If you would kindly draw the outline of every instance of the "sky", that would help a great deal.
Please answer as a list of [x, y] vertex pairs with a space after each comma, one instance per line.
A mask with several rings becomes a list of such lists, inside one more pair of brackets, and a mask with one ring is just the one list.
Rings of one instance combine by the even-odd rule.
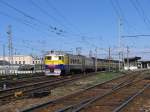
[[[3, 55], [3, 46], [5, 46], [5, 54], [8, 55], [8, 36], [7, 32], [9, 28], [7, 27], [11, 24], [11, 33], [13, 45], [13, 49], [14, 53], [19, 54], [28, 54], [41, 55], [42, 51], [57, 50], [70, 51], [74, 53], [77, 48], [81, 48], [82, 54], [87, 55], [91, 49], [93, 54], [95, 53], [95, 49], [98, 48], [98, 53], [99, 57], [107, 57], [108, 53], [108, 48], [111, 47], [111, 54], [113, 58], [118, 57], [117, 53], [119, 45], [119, 35], [125, 38], [121, 38], [121, 43], [122, 49], [123, 47], [126, 53], [126, 47], [129, 46], [130, 56], [141, 56], [146, 59], [150, 59], [149, 55], [150, 47], [149, 41], [150, 41], [150, 23], [150, 15], [149, 10], [150, 0], [6, 0], [0, 0], [0, 55]], [[128, 37], [130, 36], [134, 36], [136, 35], [148, 35], [146, 36]]]

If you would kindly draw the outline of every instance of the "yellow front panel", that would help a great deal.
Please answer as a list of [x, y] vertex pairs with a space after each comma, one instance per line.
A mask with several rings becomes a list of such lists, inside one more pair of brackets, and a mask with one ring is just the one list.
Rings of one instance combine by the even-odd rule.
[[60, 60], [45, 60], [45, 64], [48, 65], [56, 65], [61, 64], [65, 64], [64, 61]]

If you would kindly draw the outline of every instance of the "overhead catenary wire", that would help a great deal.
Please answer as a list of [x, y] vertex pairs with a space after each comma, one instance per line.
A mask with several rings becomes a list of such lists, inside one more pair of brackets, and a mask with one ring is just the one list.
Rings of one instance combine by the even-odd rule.
[[67, 22], [68, 26], [70, 26], [74, 29], [79, 33], [81, 34], [81, 31], [76, 27], [77, 26], [73, 24], [69, 21], [68, 20], [62, 13], [58, 10], [50, 0], [44, 0], [47, 4], [48, 5], [49, 5], [51, 9], [55, 11], [56, 14], [57, 12], [57, 15], [61, 17], [65, 22], [66, 24]]
[[[150, 29], [150, 25], [149, 20], [145, 14], [143, 8], [142, 10], [141, 6], [137, 0], [136, 2], [133, 0], [129, 0], [132, 5], [135, 9], [139, 16], [142, 20], [147, 28]], [[147, 24], [147, 22], [148, 22], [148, 23]]]
[[140, 2], [138, 1], [140, 0], [136, 0], [136, 2], [139, 7], [139, 8], [141, 11], [145, 19], [149, 25], [148, 26], [150, 29], [150, 21], [142, 6]]
[[129, 28], [130, 30], [131, 31], [138, 32], [136, 28], [131, 24], [130, 24], [125, 15], [122, 9], [118, 0], [110, 0], [110, 2], [114, 11], [119, 19], [121, 19], [124, 23], [125, 24], [127, 25], [127, 31], [129, 34]]
[[[46, 30], [50, 29], [52, 26], [55, 31], [58, 29], [58, 28], [54, 26], [53, 26], [50, 24], [48, 24], [44, 22], [33, 16], [32, 16], [29, 14], [17, 8], [6, 2], [2, 0], [0, 0], [0, 3], [3, 4], [8, 7], [14, 10], [25, 17], [26, 18], [39, 24], [47, 28], [46, 29]], [[56, 32], [55, 33], [56, 35]]]
[[[48, 12], [42, 8], [42, 7], [32, 0], [29, 0], [31, 4], [35, 7], [45, 15], [50, 18], [57, 23], [59, 23], [59, 25], [64, 26], [62, 27], [69, 29], [64, 25], [56, 18]], [[61, 28], [60, 30], [62, 30]]]
[[[45, 1], [50, 7], [52, 9], [63, 19], [66, 23], [74, 29], [75, 29], [77, 33], [75, 34], [71, 34], [72, 36], [76, 36], [80, 37], [82, 41], [79, 42], [83, 43], [83, 42], [88, 45], [89, 45], [89, 42], [86, 41], [85, 38], [82, 37], [86, 37], [88, 36], [83, 36], [81, 32], [75, 25], [68, 21], [68, 19], [65, 19], [67, 18], [63, 15], [62, 14], [52, 3], [50, 0], [45, 0]], [[69, 32], [68, 32], [66, 33], [71, 33]], [[92, 45], [91, 44], [91, 46], [92, 46]], [[95, 46], [95, 45], [94, 44], [94, 46]]]

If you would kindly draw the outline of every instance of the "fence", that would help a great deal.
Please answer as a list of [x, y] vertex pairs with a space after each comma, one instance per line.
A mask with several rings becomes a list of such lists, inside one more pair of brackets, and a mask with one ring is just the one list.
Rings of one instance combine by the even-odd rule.
[[26, 74], [39, 73], [44, 72], [44, 65], [38, 64], [40, 65], [10, 65], [0, 66], [0, 75], [11, 75]]

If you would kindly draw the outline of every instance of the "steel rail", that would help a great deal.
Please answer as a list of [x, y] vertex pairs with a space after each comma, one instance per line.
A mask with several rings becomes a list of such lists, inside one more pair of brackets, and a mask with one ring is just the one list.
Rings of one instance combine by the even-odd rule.
[[[106, 81], [102, 83], [97, 84], [93, 86], [87, 88], [83, 90], [78, 91], [72, 94], [68, 95], [65, 96], [60, 98], [48, 101], [48, 102], [36, 105], [30, 108], [24, 109], [19, 112], [30, 112], [39, 108], [41, 108], [52, 103], [55, 103], [60, 101], [66, 98], [67, 97], [77, 94], [79, 94], [83, 92], [96, 87], [97, 86], [99, 86], [110, 82], [115, 80], [120, 79], [127, 76], [128, 75], [122, 75], [124, 76], [120, 76], [116, 78], [114, 78], [110, 80]], [[72, 108], [70, 105], [69, 107], [63, 108], [65, 109]], [[84, 103], [90, 100], [88, 98], [87, 101], [83, 101], [82, 103]], [[61, 111], [60, 109], [59, 111]]]
[[[23, 87], [32, 87], [25, 90], [19, 90], [22, 91], [25, 97], [25, 94], [33, 92], [32, 93], [35, 91], [39, 90], [43, 89], [42, 90], [46, 88], [46, 87], [50, 87], [52, 88], [48, 88], [51, 90], [56, 87], [59, 87], [62, 83], [63, 85], [70, 82], [71, 81], [80, 79], [86, 77], [90, 76], [93, 74], [89, 74], [85, 75], [80, 75], [79, 77], [79, 75], [71, 77], [66, 77], [62, 79], [62, 78], [57, 79], [55, 80], [43, 82], [41, 82], [31, 85], [33, 84], [25, 86], [21, 87], [23, 86], [19, 87], [20, 88], [26, 89]], [[7, 94], [5, 93], [4, 95], [0, 95], [0, 99], [3, 100], [7, 98], [7, 99], [11, 97], [12, 98], [14, 98], [14, 92], [10, 92]], [[14, 90], [12, 88], [8, 90], [5, 91]], [[35, 87], [36, 84], [37, 87]], [[46, 85], [43, 85], [44, 84]]]
[[[96, 101], [101, 99], [108, 95], [112, 94], [114, 92], [127, 86], [133, 83], [134, 83], [134, 82], [130, 82], [124, 85], [119, 86], [121, 87], [117, 87], [109, 92], [104, 94], [105, 95], [93, 97], [93, 99], [86, 103], [82, 105], [81, 105], [72, 111], [73, 112], [78, 112], [87, 107], [94, 102], [96, 102]], [[135, 82], [137, 82], [141, 81], [143, 79], [140, 79]]]
[[146, 85], [145, 84], [144, 88], [137, 92], [133, 95], [128, 98], [130, 99], [125, 100], [122, 104], [112, 111], [114, 112], [118, 112], [122, 110], [124, 108], [133, 100], [138, 96], [143, 93], [146, 89], [150, 87], [150, 83]]
[[[118, 90], [131, 84], [132, 83], [134, 82], [131, 81], [123, 81], [122, 83], [118, 84], [118, 86], [113, 87], [112, 90], [111, 90], [108, 92], [107, 92], [103, 95], [96, 96], [85, 100], [79, 103], [80, 104], [71, 105], [73, 106], [68, 106], [68, 108], [65, 107], [56, 111], [57, 112], [63, 112], [65, 110], [69, 110], [69, 109], [73, 112], [77, 112], [81, 110], [92, 103], [100, 99], [101, 99], [106, 96], [109, 95], [117, 90]], [[139, 79], [138, 81], [140, 81]], [[125, 83], [127, 84], [124, 84]], [[82, 103], [83, 102], [85, 103]]]

